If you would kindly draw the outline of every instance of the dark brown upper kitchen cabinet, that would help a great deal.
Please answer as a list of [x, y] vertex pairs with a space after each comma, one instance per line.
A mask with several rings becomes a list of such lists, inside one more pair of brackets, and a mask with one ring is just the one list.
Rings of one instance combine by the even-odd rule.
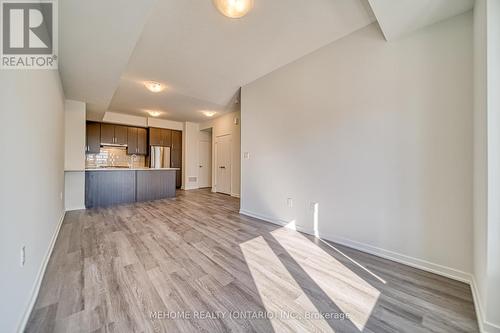
[[163, 146], [170, 147], [171, 145], [171, 135], [172, 131], [168, 129], [162, 129], [161, 131]]
[[115, 125], [110, 124], [106, 124], [102, 123], [100, 127], [100, 136], [101, 144], [114, 144], [114, 129]]
[[172, 141], [171, 148], [173, 150], [181, 150], [182, 148], [182, 131], [172, 130], [172, 134], [171, 135], [172, 138], [171, 143]]
[[127, 154], [146, 155], [147, 153], [147, 133], [146, 129], [142, 128], [129, 127], [127, 131], [127, 138], [128, 145], [127, 143]]
[[86, 145], [85, 149], [86, 153], [97, 154], [100, 152], [100, 146], [101, 140], [100, 135], [100, 128], [101, 124], [100, 123], [92, 122], [87, 122], [86, 125]]
[[137, 154], [143, 155], [147, 155], [148, 153], [147, 140], [147, 130], [144, 128], [138, 128], [137, 131], [137, 140], [138, 152]]
[[108, 124], [103, 123], [101, 126], [101, 144], [118, 144], [123, 145], [127, 144], [127, 127], [118, 125]]
[[115, 142], [113, 143], [123, 145], [127, 144], [127, 132], [128, 128], [125, 126], [115, 125], [114, 128], [114, 132]]
[[161, 146], [161, 129], [157, 128], [151, 128], [149, 129], [150, 135], [150, 145], [159, 146]]
[[170, 147], [171, 145], [171, 136], [172, 131], [168, 129], [152, 128], [150, 128], [150, 145], [157, 146], [161, 146]]
[[138, 138], [137, 136], [138, 128], [133, 127], [129, 127], [127, 131], [127, 136], [128, 140], [127, 147], [127, 154], [138, 154]]

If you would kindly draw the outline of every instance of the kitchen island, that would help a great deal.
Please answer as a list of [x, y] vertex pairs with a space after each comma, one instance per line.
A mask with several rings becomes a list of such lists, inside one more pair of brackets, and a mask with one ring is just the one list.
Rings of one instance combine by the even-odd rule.
[[157, 169], [145, 168], [120, 168], [113, 167], [109, 168], [94, 168], [85, 170], [85, 208], [104, 207], [118, 204], [147, 201], [175, 197], [176, 189], [176, 172], [179, 168], [161, 168]]

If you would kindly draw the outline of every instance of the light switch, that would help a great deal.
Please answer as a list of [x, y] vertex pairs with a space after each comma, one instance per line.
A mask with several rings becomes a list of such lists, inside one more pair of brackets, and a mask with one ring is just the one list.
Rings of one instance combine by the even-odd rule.
[[244, 159], [250, 159], [250, 153], [248, 152], [244, 152]]

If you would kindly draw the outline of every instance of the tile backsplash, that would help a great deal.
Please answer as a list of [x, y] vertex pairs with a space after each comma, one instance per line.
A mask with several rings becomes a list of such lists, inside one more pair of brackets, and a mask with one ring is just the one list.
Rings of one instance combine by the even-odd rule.
[[127, 155], [127, 149], [120, 147], [100, 147], [100, 154], [86, 154], [86, 168], [111, 167], [111, 166], [118, 167], [125, 167], [140, 168], [146, 166], [146, 160], [145, 156], [139, 155]]

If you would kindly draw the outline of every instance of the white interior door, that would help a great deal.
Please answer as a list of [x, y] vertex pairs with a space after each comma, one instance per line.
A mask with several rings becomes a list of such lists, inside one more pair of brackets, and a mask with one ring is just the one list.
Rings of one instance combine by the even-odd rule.
[[199, 144], [199, 187], [202, 188], [211, 187], [211, 142], [207, 141], [200, 141]]
[[222, 193], [231, 194], [231, 136], [229, 135], [217, 137], [216, 148], [216, 169], [216, 191]]

